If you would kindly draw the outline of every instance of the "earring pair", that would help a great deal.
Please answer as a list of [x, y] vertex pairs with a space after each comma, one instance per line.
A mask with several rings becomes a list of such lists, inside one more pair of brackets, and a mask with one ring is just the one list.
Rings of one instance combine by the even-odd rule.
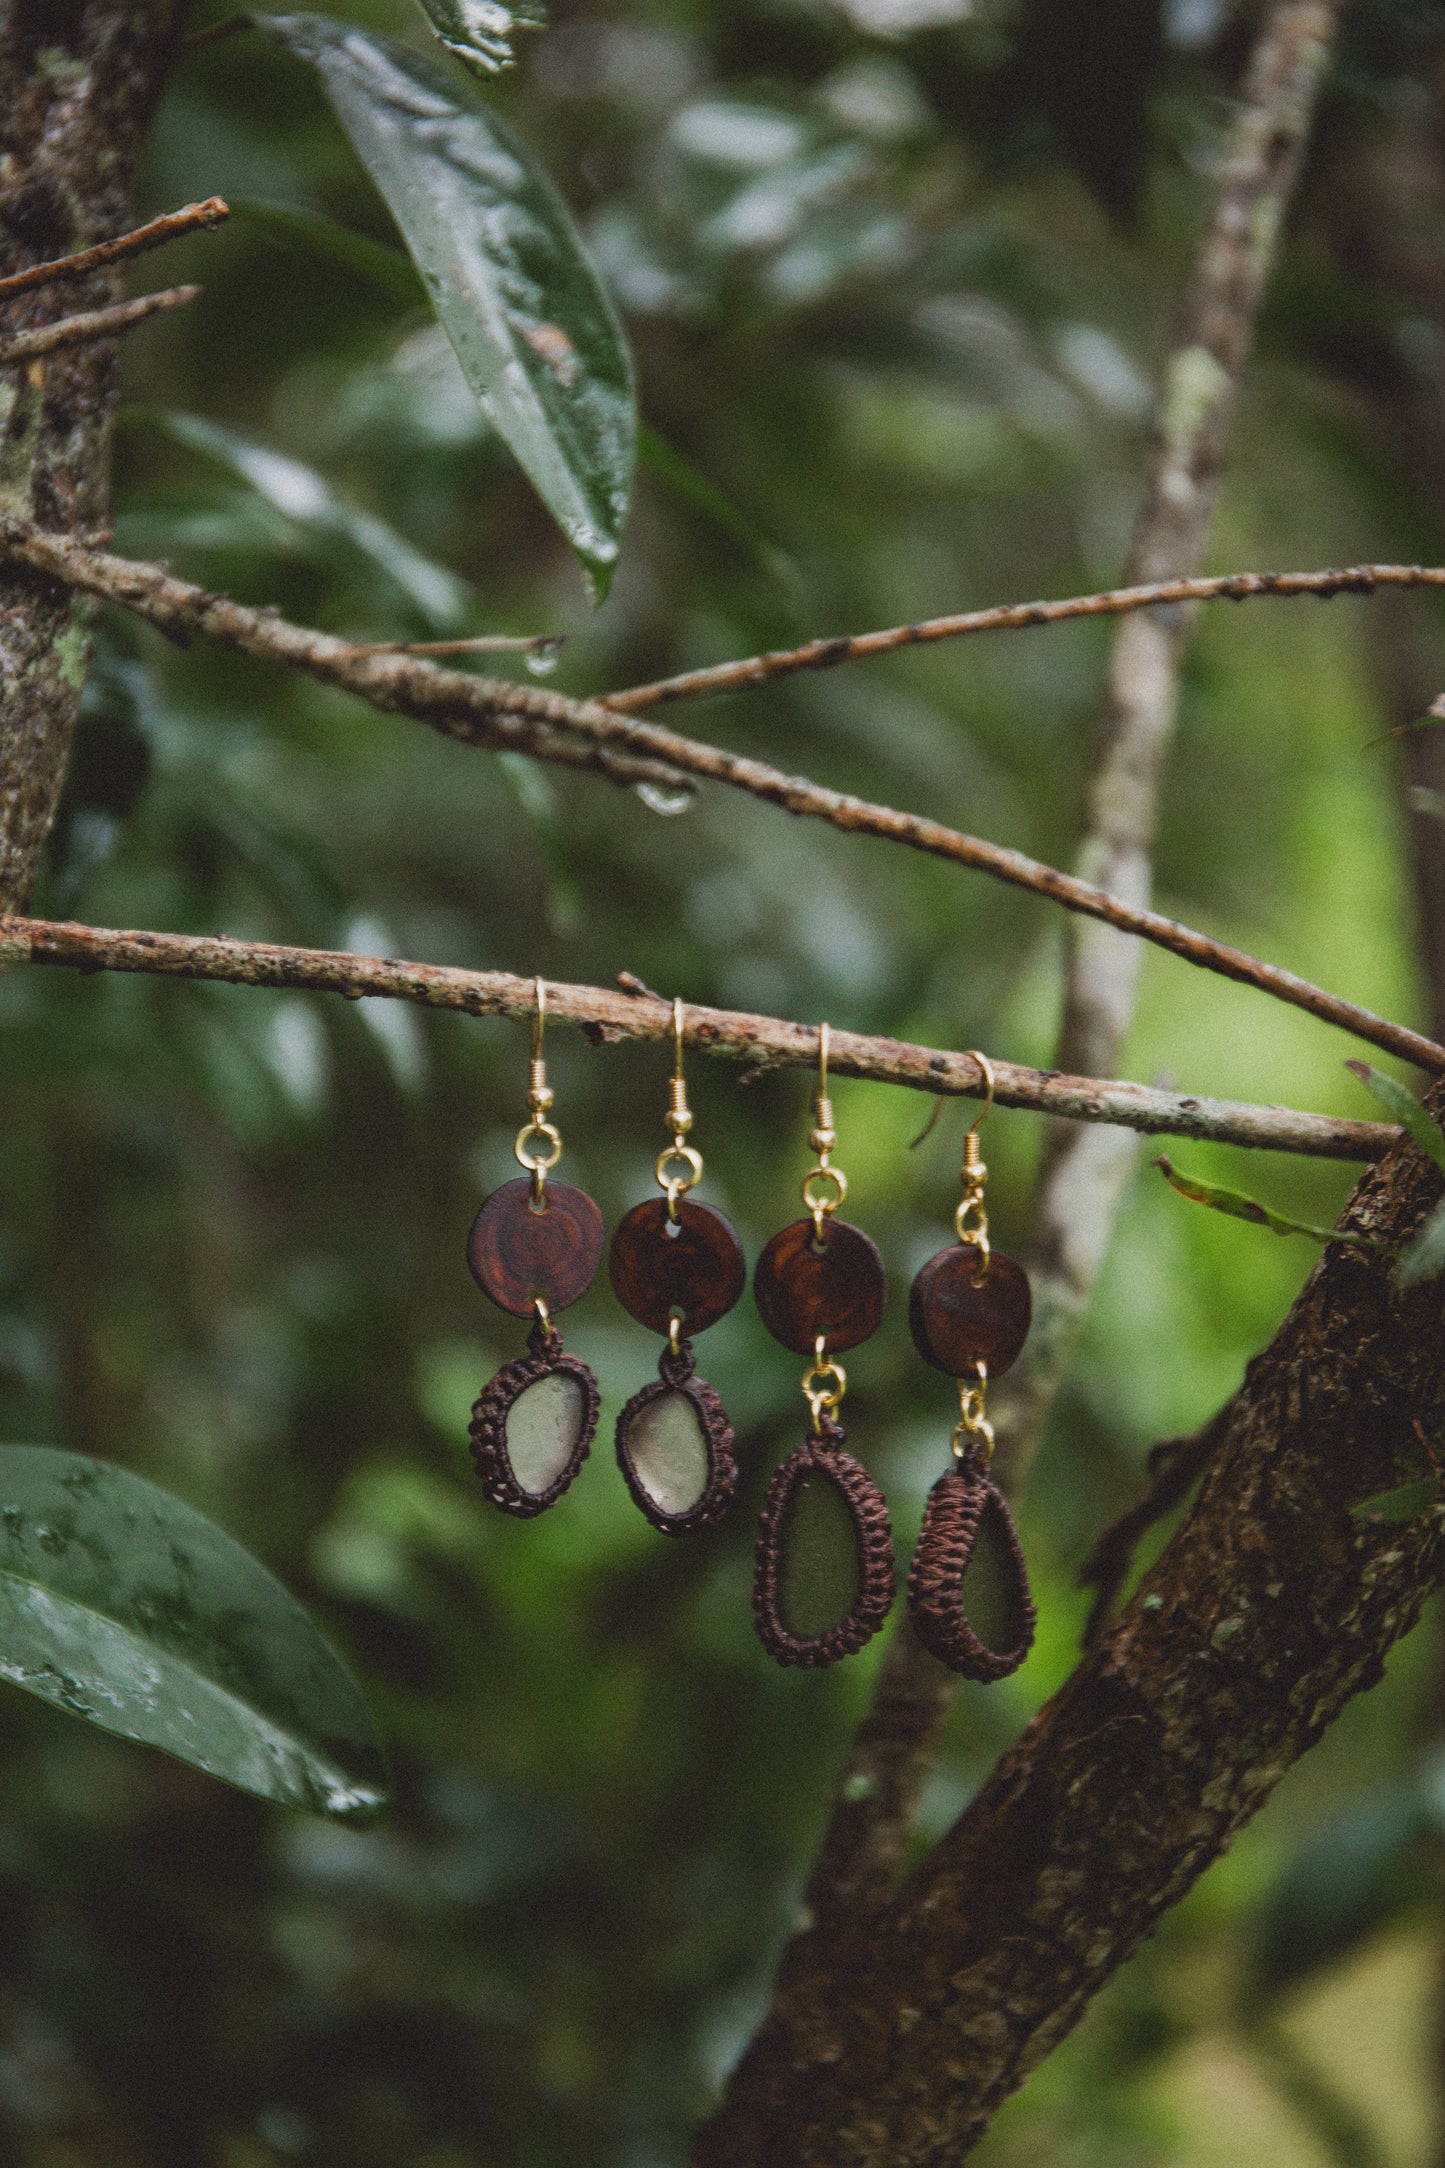
[[[827, 1086], [829, 1028], [821, 1026], [811, 1146], [818, 1160], [801, 1185], [808, 1216], [776, 1234], [759, 1259], [754, 1290], [763, 1321], [786, 1348], [813, 1357], [801, 1383], [809, 1409], [809, 1435], [774, 1473], [761, 1519], [754, 1574], [754, 1619], [763, 1644], [780, 1664], [818, 1668], [859, 1650], [886, 1621], [896, 1590], [887, 1502], [874, 1480], [848, 1451], [837, 1413], [848, 1384], [839, 1356], [871, 1335], [882, 1318], [887, 1282], [880, 1253], [866, 1233], [834, 1217], [848, 1190], [845, 1176], [829, 1162], [838, 1141]], [[977, 1681], [996, 1681], [1020, 1666], [1032, 1643], [1036, 1618], [1023, 1557], [1007, 1502], [989, 1473], [995, 1437], [986, 1410], [988, 1383], [1006, 1372], [1021, 1352], [1031, 1319], [1031, 1288], [1022, 1267], [990, 1245], [979, 1131], [993, 1104], [996, 1080], [985, 1056], [973, 1054], [986, 1087], [985, 1104], [966, 1134], [953, 1241], [921, 1267], [910, 1292], [909, 1321], [915, 1348], [926, 1363], [959, 1380], [960, 1415], [951, 1438], [953, 1464], [931, 1489], [907, 1583], [908, 1612], [918, 1638], [941, 1663]], [[988, 1560], [991, 1599], [971, 1618], [965, 1582]]]
[[[551, 1177], [563, 1150], [544, 1062], [545, 988], [537, 979], [526, 1126], [518, 1133], [513, 1152], [526, 1173], [492, 1192], [477, 1214], [468, 1241], [468, 1263], [482, 1291], [504, 1312], [534, 1319], [526, 1356], [502, 1367], [473, 1405], [470, 1429], [473, 1460], [490, 1501], [515, 1517], [532, 1518], [562, 1497], [590, 1452], [601, 1404], [598, 1383], [587, 1365], [565, 1351], [552, 1318], [588, 1291], [600, 1265], [605, 1238], [601, 1212], [586, 1192]], [[673, 1001], [674, 1061], [666, 1120], [669, 1138], [654, 1169], [661, 1195], [632, 1208], [615, 1230], [608, 1264], [614, 1289], [630, 1316], [665, 1337], [656, 1380], [632, 1396], [617, 1419], [616, 1457], [632, 1498], [653, 1525], [675, 1537], [708, 1525], [726, 1510], [738, 1481], [731, 1426], [714, 1388], [698, 1376], [691, 1337], [727, 1314], [742, 1292], [747, 1271], [740, 1243], [725, 1215], [689, 1196], [704, 1174], [703, 1158], [688, 1138], [693, 1126], [683, 1072], [683, 1007]]]

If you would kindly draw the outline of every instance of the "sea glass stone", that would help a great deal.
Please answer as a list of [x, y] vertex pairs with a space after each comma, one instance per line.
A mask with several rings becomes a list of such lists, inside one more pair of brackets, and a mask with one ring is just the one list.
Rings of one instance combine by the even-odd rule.
[[627, 1427], [626, 1451], [635, 1479], [660, 1512], [673, 1517], [689, 1513], [700, 1503], [708, 1484], [710, 1469], [707, 1443], [695, 1404], [689, 1395], [674, 1389], [651, 1400]]
[[836, 1482], [820, 1470], [810, 1468], [796, 1482], [785, 1514], [781, 1540], [777, 1612], [786, 1631], [802, 1641], [821, 1637], [850, 1618], [861, 1594], [862, 1566], [859, 1537], [851, 1505]]
[[985, 1648], [1000, 1656], [1016, 1649], [1025, 1637], [1027, 1624], [1018, 1565], [997, 1505], [990, 1502], [981, 1516], [973, 1548], [961, 1582], [961, 1601], [971, 1629]]
[[579, 1380], [563, 1372], [553, 1372], [523, 1389], [506, 1414], [505, 1432], [507, 1456], [518, 1484], [533, 1496], [546, 1492], [561, 1476], [578, 1445], [585, 1419], [583, 1393]]

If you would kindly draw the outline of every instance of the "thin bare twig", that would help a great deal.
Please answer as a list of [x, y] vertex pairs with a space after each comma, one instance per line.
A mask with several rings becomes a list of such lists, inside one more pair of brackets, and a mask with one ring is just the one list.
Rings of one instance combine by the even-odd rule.
[[199, 228], [213, 229], [229, 218], [229, 206], [218, 196], [192, 204], [163, 215], [130, 232], [99, 243], [65, 257], [34, 265], [0, 278], [0, 301], [56, 281], [82, 277], [108, 265], [148, 251]]
[[453, 670], [410, 656], [356, 657], [343, 642], [177, 580], [161, 567], [115, 557], [0, 514], [0, 552], [68, 584], [117, 602], [181, 641], [195, 636], [294, 668], [352, 693], [384, 711], [406, 714], [459, 741], [587, 767], [620, 782], [650, 781], [672, 789], [689, 776], [725, 783], [799, 816], [820, 819], [844, 832], [886, 839], [974, 869], [1162, 947], [1198, 966], [1261, 990], [1433, 1073], [1445, 1069], [1445, 1047], [1274, 965], [1017, 852], [919, 816], [878, 805], [585, 700]]
[[0, 368], [43, 357], [53, 352], [118, 336], [155, 315], [191, 303], [203, 289], [192, 284], [163, 290], [104, 308], [80, 313], [19, 332], [0, 346]]
[[1071, 598], [992, 606], [852, 636], [814, 638], [800, 646], [686, 672], [601, 696], [602, 705], [631, 714], [667, 702], [749, 689], [787, 677], [904, 649], [984, 633], [1049, 625], [1080, 619], [1119, 616], [1158, 607], [1269, 597], [1313, 596], [1322, 599], [1348, 593], [1370, 594], [1381, 588], [1445, 587], [1445, 568], [1388, 564], [1375, 564], [1304, 572], [1249, 572], [1210, 577], [1169, 578]]
[[469, 653], [514, 652], [549, 655], [565, 643], [562, 635], [549, 634], [529, 636], [489, 635], [445, 640], [347, 643], [347, 652], [358, 657], [393, 654], [427, 656], [446, 656]]
[[1119, 1591], [1129, 1573], [1136, 1548], [1146, 1532], [1182, 1504], [1217, 1449], [1225, 1433], [1229, 1410], [1226, 1406], [1194, 1433], [1159, 1441], [1149, 1452], [1145, 1466], [1152, 1480], [1144, 1494], [1102, 1531], [1077, 1576], [1078, 1587], [1096, 1591], [1082, 1637], [1086, 1649], [1094, 1646], [1108, 1626]]
[[[0, 916], [0, 965], [22, 962], [332, 992], [351, 998], [388, 998], [471, 1015], [531, 1018], [536, 1006], [533, 978], [253, 942]], [[1339, 1120], [1283, 1108], [1178, 1095], [1125, 1081], [1096, 1082], [994, 1061], [997, 1103], [1087, 1122], [1356, 1162], [1377, 1160], [1399, 1139], [1393, 1125]], [[980, 1096], [983, 1085], [981, 1069], [968, 1053], [942, 1051], [888, 1038], [839, 1031], [830, 1036], [830, 1066], [836, 1073], [951, 1096]], [[817, 1063], [817, 1025], [691, 1005], [683, 1011], [683, 1039], [690, 1048], [747, 1064], [809, 1068]], [[547, 982], [548, 1022], [577, 1027], [594, 1043], [669, 1041], [673, 1030], [672, 1002], [648, 993]]]

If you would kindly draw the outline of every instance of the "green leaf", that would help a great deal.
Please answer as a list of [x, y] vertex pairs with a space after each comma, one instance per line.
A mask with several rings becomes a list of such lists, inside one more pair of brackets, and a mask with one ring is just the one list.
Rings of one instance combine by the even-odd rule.
[[631, 490], [636, 430], [630, 358], [620, 327], [558, 193], [524, 144], [462, 83], [392, 40], [315, 15], [257, 16], [256, 25], [317, 68], [331, 104], [398, 225], [474, 394], [562, 528], [602, 598], [615, 568]]
[[1401, 1524], [1414, 1518], [1441, 1499], [1441, 1477], [1432, 1474], [1370, 1497], [1350, 1508], [1351, 1518], [1361, 1523], [1381, 1525]]
[[170, 436], [236, 475], [286, 518], [318, 538], [342, 544], [377, 568], [407, 597], [429, 627], [442, 632], [458, 630], [465, 621], [471, 592], [463, 581], [422, 554], [386, 522], [340, 498], [316, 471], [299, 460], [210, 419], [179, 412], [162, 412], [149, 417]]
[[1417, 1786], [1397, 1782], [1348, 1804], [1338, 1815], [1306, 1836], [1256, 1910], [1247, 1955], [1243, 2007], [1255, 2010], [1349, 1954], [1399, 1909], [1418, 1889], [1418, 1849], [1427, 1815]]
[[653, 429], [643, 423], [638, 431], [638, 455], [642, 465], [713, 521], [743, 549], [766, 575], [796, 592], [801, 578], [795, 560], [759, 530], [745, 514], [705, 475]]
[[1445, 1134], [1414, 1095], [1391, 1075], [1362, 1060], [1350, 1059], [1345, 1065], [1406, 1129], [1413, 1140], [1441, 1170], [1445, 1172]]
[[325, 214], [299, 207], [231, 195], [228, 199], [233, 221], [253, 226], [283, 245], [288, 244], [324, 256], [410, 308], [426, 302], [428, 297], [418, 272], [405, 252], [351, 229]]
[[1322, 1243], [1339, 1242], [1370, 1248], [1383, 1247], [1371, 1238], [1353, 1232], [1342, 1232], [1295, 1220], [1275, 1212], [1243, 1193], [1179, 1174], [1166, 1156], [1160, 1155], [1155, 1163], [1171, 1186], [1181, 1195], [1217, 1211], [1267, 1228], [1278, 1235], [1300, 1234]]
[[1407, 1287], [1437, 1275], [1445, 1268], [1445, 1200], [1442, 1200], [1426, 1219], [1414, 1241], [1403, 1254], [1396, 1269], [1396, 1279], [1403, 1286]]
[[419, 0], [419, 4], [439, 41], [474, 72], [487, 78], [514, 64], [510, 40], [515, 31], [546, 28], [547, 16], [539, 0], [466, 0]]
[[[1440, 1170], [1445, 1171], [1445, 1134], [1417, 1098], [1391, 1075], [1362, 1060], [1351, 1060], [1345, 1064], [1405, 1128], [1412, 1139]], [[1445, 1266], [1445, 1200], [1432, 1211], [1396, 1268], [1397, 1282], [1407, 1287], [1438, 1274]]]
[[0, 1677], [109, 1732], [155, 1746], [246, 1791], [307, 1812], [352, 1821], [370, 1820], [386, 1802], [386, 1779], [381, 1746], [357, 1687], [304, 1611], [260, 1564], [202, 1516], [136, 1474], [86, 1457], [41, 1447], [0, 1447]]

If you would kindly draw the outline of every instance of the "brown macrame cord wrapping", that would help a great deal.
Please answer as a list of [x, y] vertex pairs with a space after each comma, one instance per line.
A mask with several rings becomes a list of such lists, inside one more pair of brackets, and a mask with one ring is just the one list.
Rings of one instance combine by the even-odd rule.
[[[780, 1665], [807, 1668], [826, 1666], [860, 1650], [886, 1621], [896, 1593], [891, 1526], [884, 1496], [862, 1465], [844, 1449], [845, 1433], [834, 1417], [823, 1412], [818, 1435], [811, 1436], [779, 1465], [771, 1480], [760, 1520], [755, 1559], [753, 1602], [756, 1630], [766, 1650]], [[842, 1492], [859, 1537], [860, 1578], [857, 1602], [847, 1618], [820, 1636], [795, 1637], [784, 1624], [779, 1606], [783, 1529], [791, 1496], [804, 1475], [815, 1470], [829, 1477]]]
[[[739, 1474], [733, 1450], [733, 1431], [722, 1402], [712, 1386], [695, 1375], [695, 1354], [690, 1340], [682, 1339], [676, 1352], [665, 1346], [659, 1361], [659, 1378], [640, 1389], [627, 1403], [617, 1419], [616, 1458], [633, 1501], [650, 1522], [667, 1535], [680, 1536], [712, 1524], [727, 1511], [736, 1489]], [[688, 1399], [696, 1412], [708, 1455], [708, 1480], [702, 1496], [693, 1507], [680, 1514], [667, 1514], [637, 1479], [630, 1456], [630, 1435], [634, 1422], [653, 1403], [674, 1390]]]
[[[977, 1682], [990, 1683], [1009, 1675], [1023, 1663], [1033, 1642], [1036, 1620], [1025, 1561], [1005, 1499], [977, 1456], [972, 1456], [941, 1476], [930, 1491], [907, 1585], [908, 1610], [915, 1634], [926, 1649], [950, 1669]], [[973, 1631], [964, 1608], [962, 1584], [985, 1514], [996, 1513], [1011, 1567], [1016, 1573], [1022, 1628], [1016, 1646], [1006, 1651], [991, 1650]]]
[[[473, 1461], [486, 1495], [496, 1507], [519, 1518], [532, 1518], [555, 1502], [571, 1484], [589, 1452], [600, 1413], [600, 1394], [596, 1378], [585, 1364], [565, 1351], [555, 1327], [538, 1320], [528, 1337], [529, 1353], [498, 1370], [473, 1406], [469, 1430]], [[577, 1441], [562, 1471], [543, 1492], [531, 1492], [519, 1485], [506, 1446], [506, 1424], [511, 1407], [525, 1390], [553, 1373], [573, 1377], [581, 1387], [583, 1413]]]

